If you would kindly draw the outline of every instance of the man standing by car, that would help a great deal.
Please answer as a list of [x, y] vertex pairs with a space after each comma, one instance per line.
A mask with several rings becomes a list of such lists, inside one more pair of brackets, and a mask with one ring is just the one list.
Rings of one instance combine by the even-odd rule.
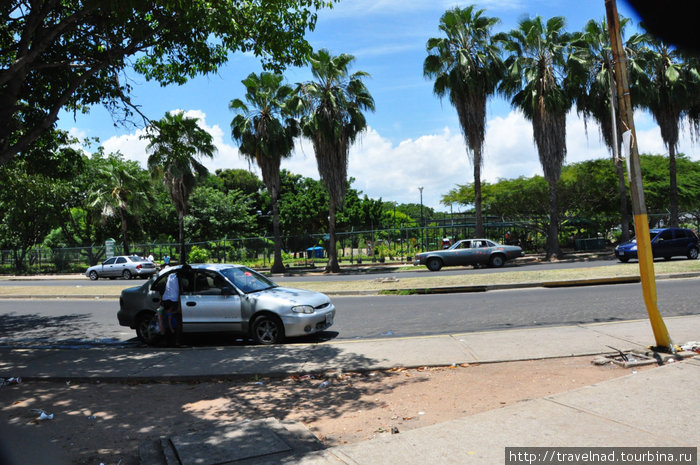
[[186, 264], [180, 269], [174, 272], [169, 275], [166, 282], [165, 290], [161, 299], [165, 315], [166, 322], [164, 328], [166, 332], [166, 340], [169, 346], [175, 346], [177, 347], [181, 345], [182, 325], [182, 311], [180, 303], [181, 288], [180, 278], [192, 268]]

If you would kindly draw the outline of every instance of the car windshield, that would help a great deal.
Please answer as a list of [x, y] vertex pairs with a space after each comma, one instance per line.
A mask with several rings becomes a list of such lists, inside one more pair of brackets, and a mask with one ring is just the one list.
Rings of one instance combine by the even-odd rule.
[[220, 270], [221, 273], [233, 283], [239, 289], [246, 294], [249, 293], [256, 292], [275, 287], [278, 287], [275, 283], [262, 275], [246, 267], [233, 267]]

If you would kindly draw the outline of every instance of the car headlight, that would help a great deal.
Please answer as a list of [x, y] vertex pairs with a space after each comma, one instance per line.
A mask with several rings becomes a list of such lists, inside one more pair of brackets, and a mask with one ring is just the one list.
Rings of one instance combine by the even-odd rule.
[[301, 313], [310, 314], [315, 313], [315, 311], [314, 307], [307, 305], [301, 305], [299, 306], [295, 306], [291, 308], [292, 312], [297, 313]]
[[637, 245], [635, 245], [629, 250], [633, 251], [637, 251]]

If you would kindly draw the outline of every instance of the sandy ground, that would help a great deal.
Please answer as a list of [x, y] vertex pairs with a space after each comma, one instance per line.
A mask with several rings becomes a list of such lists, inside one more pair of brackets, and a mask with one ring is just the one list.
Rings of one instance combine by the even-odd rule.
[[[47, 463], [58, 463], [61, 454], [72, 464], [138, 465], [137, 446], [143, 441], [195, 431], [205, 431], [230, 422], [271, 417], [302, 422], [327, 446], [364, 441], [381, 434], [410, 430], [527, 400], [566, 391], [653, 367], [626, 369], [610, 364], [602, 366], [593, 365], [591, 356], [531, 361], [416, 369], [397, 369], [381, 372], [291, 376], [280, 379], [259, 378], [236, 382], [166, 383], [71, 383], [29, 382], [0, 388], [0, 423], [15, 433], [1, 435], [5, 452], [29, 451], [52, 458]], [[39, 409], [53, 415], [53, 419], [37, 420]]]

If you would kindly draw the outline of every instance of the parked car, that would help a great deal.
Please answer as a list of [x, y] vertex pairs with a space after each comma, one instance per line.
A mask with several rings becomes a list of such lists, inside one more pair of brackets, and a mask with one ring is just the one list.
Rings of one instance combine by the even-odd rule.
[[463, 266], [472, 265], [476, 266], [487, 265], [493, 267], [501, 267], [507, 261], [524, 255], [523, 250], [517, 246], [508, 246], [499, 244], [487, 239], [468, 239], [459, 241], [447, 249], [420, 253], [415, 256], [414, 265], [425, 265], [430, 271], [438, 271], [444, 266]]
[[106, 277], [112, 279], [119, 277], [129, 280], [133, 277], [148, 277], [154, 274], [158, 271], [154, 263], [144, 258], [133, 255], [131, 256], [118, 256], [109, 258], [101, 264], [90, 267], [86, 270], [86, 276], [93, 280]]
[[[238, 337], [250, 337], [259, 344], [276, 344], [288, 337], [308, 335], [325, 330], [334, 323], [335, 307], [326, 295], [312, 291], [281, 287], [262, 275], [244, 266], [228, 264], [211, 265], [191, 265], [191, 270], [179, 274], [181, 293], [180, 301], [183, 314], [183, 333], [229, 332]], [[142, 285], [123, 290], [120, 299], [120, 308], [117, 314], [119, 324], [136, 330], [137, 337], [148, 344], [153, 344], [158, 338], [154, 326], [154, 315], [160, 304], [168, 275], [179, 270], [181, 266], [168, 268]]]
[[[650, 229], [651, 243], [653, 257], [662, 257], [668, 260], [675, 256], [685, 256], [690, 259], [697, 259], [700, 251], [700, 241], [697, 234], [693, 230], [681, 228], [659, 228], [657, 229]], [[636, 238], [632, 240], [618, 245], [615, 249], [615, 256], [622, 262], [626, 262], [632, 259], [638, 259]]]

